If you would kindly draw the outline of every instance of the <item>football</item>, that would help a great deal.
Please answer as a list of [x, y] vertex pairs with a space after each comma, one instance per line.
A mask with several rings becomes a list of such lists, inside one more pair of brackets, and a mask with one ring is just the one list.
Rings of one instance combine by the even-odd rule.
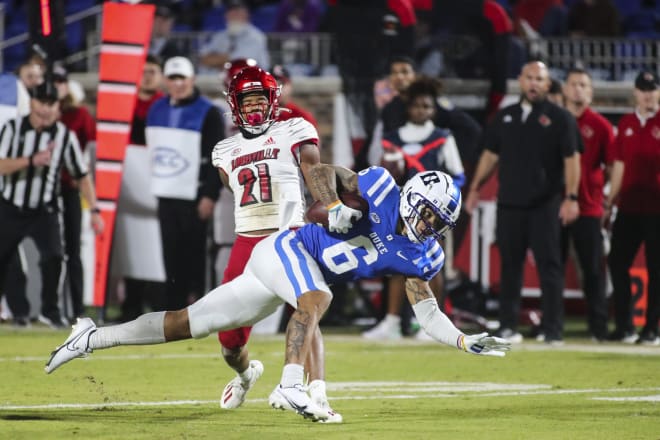
[[[328, 227], [328, 211], [325, 205], [324, 205], [319, 201], [315, 201], [307, 210], [306, 215], [307, 222], [318, 224], [326, 228]], [[368, 212], [368, 202], [354, 192], [344, 192], [340, 194], [340, 198], [345, 205], [351, 208], [361, 211], [364, 217]]]

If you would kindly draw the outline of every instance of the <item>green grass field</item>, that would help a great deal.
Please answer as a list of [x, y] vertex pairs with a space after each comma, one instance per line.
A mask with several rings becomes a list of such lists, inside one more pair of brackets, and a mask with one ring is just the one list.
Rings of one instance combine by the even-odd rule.
[[292, 439], [297, 438], [354, 439], [660, 439], [660, 348], [591, 343], [585, 339], [569, 338], [564, 347], [554, 348], [530, 341], [518, 346], [505, 358], [474, 356], [437, 344], [406, 340], [395, 343], [369, 343], [356, 336], [326, 334], [328, 393], [333, 407], [345, 417], [342, 425], [324, 425], [310, 422], [292, 413], [272, 410], [267, 403], [268, 394], [279, 381], [283, 359], [283, 336], [254, 336], [250, 344], [252, 357], [263, 361], [267, 369], [240, 410], [222, 411], [217, 402], [220, 392], [233, 373], [222, 361], [215, 338], [145, 347], [121, 347], [97, 352], [87, 359], [74, 361], [48, 376], [42, 370], [51, 350], [65, 339], [69, 331], [53, 332], [40, 327], [19, 331], [0, 325], [0, 439]]

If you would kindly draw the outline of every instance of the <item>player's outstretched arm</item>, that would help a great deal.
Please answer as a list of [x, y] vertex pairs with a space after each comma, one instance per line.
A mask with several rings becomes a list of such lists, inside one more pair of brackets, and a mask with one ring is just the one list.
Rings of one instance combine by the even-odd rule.
[[490, 336], [486, 333], [475, 335], [466, 335], [456, 328], [451, 321], [439, 308], [436, 300], [427, 282], [418, 278], [406, 278], [406, 293], [418, 321], [424, 330], [433, 338], [447, 345], [452, 346], [470, 353], [479, 355], [504, 356], [510, 348], [510, 342], [504, 339]]

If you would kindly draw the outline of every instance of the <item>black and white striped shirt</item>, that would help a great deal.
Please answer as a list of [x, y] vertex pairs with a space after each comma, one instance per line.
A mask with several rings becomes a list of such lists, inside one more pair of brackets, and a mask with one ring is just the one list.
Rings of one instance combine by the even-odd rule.
[[64, 164], [74, 180], [83, 177], [89, 172], [76, 136], [59, 121], [39, 132], [34, 129], [29, 121], [29, 116], [8, 120], [2, 127], [0, 134], [0, 159], [11, 158], [29, 157], [36, 152], [46, 150], [52, 142], [53, 148], [49, 166], [41, 167], [31, 166], [7, 175], [3, 176], [2, 195], [3, 199], [22, 209], [38, 209], [48, 205], [55, 205], [58, 196], [61, 168]]

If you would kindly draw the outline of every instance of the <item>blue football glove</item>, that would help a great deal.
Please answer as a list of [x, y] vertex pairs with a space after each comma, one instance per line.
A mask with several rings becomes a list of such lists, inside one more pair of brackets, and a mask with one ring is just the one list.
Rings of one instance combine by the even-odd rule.
[[345, 205], [339, 200], [328, 206], [328, 228], [330, 232], [346, 233], [353, 225], [353, 220], [358, 221], [362, 216], [362, 212], [351, 208]]
[[478, 355], [483, 355], [503, 357], [511, 347], [511, 342], [505, 339], [493, 336], [489, 336], [489, 334], [484, 332], [476, 335], [462, 335], [459, 340], [460, 348], [467, 352]]

